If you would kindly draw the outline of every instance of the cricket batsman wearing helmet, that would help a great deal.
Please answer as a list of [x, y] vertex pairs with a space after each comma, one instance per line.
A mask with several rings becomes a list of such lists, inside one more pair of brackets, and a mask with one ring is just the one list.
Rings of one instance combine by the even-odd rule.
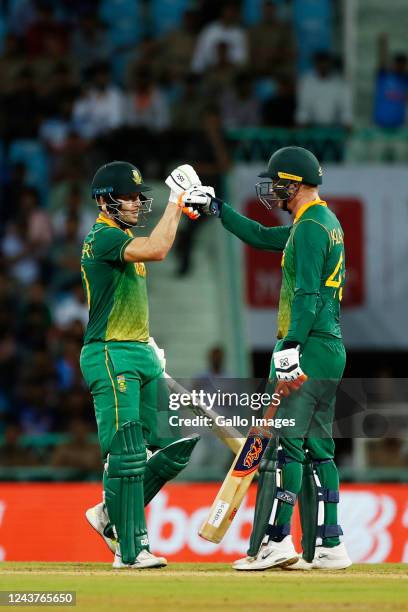
[[[167, 481], [174, 477], [186, 466], [199, 436], [180, 439], [179, 434], [169, 427], [167, 415], [168, 392], [164, 377], [164, 354], [149, 336], [148, 303], [145, 262], [164, 260], [173, 243], [183, 208], [183, 198], [191, 186], [201, 184], [192, 166], [184, 165], [174, 170], [165, 182], [171, 188], [168, 206], [149, 237], [134, 237], [131, 228], [140, 226], [151, 209], [152, 199], [144, 196], [150, 189], [143, 181], [140, 171], [131, 162], [115, 161], [99, 168], [92, 181], [92, 195], [99, 209], [99, 216], [84, 241], [81, 262], [82, 279], [89, 308], [89, 317], [80, 362], [83, 375], [93, 397], [98, 433], [104, 464], [103, 484], [104, 500], [86, 512], [87, 519], [115, 554], [113, 567], [147, 568], [165, 566], [167, 561], [150, 553], [144, 508]], [[158, 410], [160, 402], [165, 410]]]
[[[259, 200], [269, 210], [277, 206], [293, 216], [293, 224], [280, 227], [266, 227], [237, 213], [228, 205], [199, 188], [188, 197], [193, 213], [219, 216], [224, 227], [246, 243], [258, 249], [282, 252], [282, 280], [278, 316], [277, 342], [272, 355], [269, 383], [273, 389], [278, 385], [282, 398], [276, 417], [295, 418], [296, 426], [291, 432], [287, 427], [280, 438], [280, 449], [276, 438], [271, 439], [261, 463], [253, 530], [247, 557], [236, 561], [233, 566], [236, 570], [261, 570], [280, 565], [289, 569], [342, 569], [351, 565], [344, 543], [338, 538], [343, 533], [338, 523], [339, 479], [334, 459], [335, 445], [332, 436], [336, 390], [344, 370], [346, 358], [339, 322], [340, 307], [345, 279], [345, 258], [343, 232], [339, 221], [318, 194], [318, 188], [322, 181], [322, 170], [316, 157], [309, 151], [300, 147], [291, 146], [280, 149], [273, 154], [256, 187]], [[293, 509], [297, 499], [299, 500], [303, 537], [303, 558], [299, 559], [293, 544], [290, 532]]]

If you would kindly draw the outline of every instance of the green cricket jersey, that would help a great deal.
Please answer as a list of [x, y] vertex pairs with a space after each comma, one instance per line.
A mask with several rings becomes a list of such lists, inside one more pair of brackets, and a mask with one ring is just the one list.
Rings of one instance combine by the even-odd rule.
[[84, 344], [96, 341], [132, 341], [147, 342], [149, 337], [148, 310], [148, 303], [146, 281], [146, 269], [144, 263], [129, 263], [124, 261], [123, 256], [126, 246], [134, 238], [130, 230], [123, 231], [112, 221], [100, 215], [84, 241], [81, 260], [82, 279], [89, 309], [89, 322], [85, 333]]
[[222, 223], [226, 228], [251, 246], [265, 250], [276, 251], [283, 251], [282, 264], [282, 283], [279, 304], [277, 337], [303, 344], [309, 335], [325, 335], [341, 339], [340, 320], [340, 306], [345, 278], [345, 260], [343, 231], [337, 217], [327, 207], [326, 203], [320, 200], [315, 200], [302, 206], [296, 215], [293, 225], [269, 228], [244, 217], [224, 203], [222, 210]]

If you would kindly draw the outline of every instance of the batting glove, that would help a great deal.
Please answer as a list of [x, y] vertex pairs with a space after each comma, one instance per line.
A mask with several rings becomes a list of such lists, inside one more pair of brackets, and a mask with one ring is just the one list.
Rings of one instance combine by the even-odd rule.
[[299, 378], [305, 376], [300, 366], [300, 360], [299, 345], [295, 348], [288, 348], [277, 352], [273, 354], [275, 369], [278, 380], [283, 381], [294, 381]]
[[177, 203], [180, 195], [194, 185], [199, 186], [201, 185], [201, 181], [194, 169], [191, 165], [185, 164], [180, 166], [179, 166], [174, 170], [171, 173], [165, 180], [166, 185], [170, 188], [169, 202]]
[[183, 193], [179, 195], [178, 203], [182, 208], [183, 212], [191, 219], [196, 220], [200, 215], [200, 208], [206, 206], [208, 201], [215, 197], [214, 188], [210, 186], [200, 186], [194, 185]]
[[152, 347], [155, 352], [158, 359], [162, 368], [164, 372], [166, 368], [166, 361], [165, 354], [164, 350], [159, 347], [158, 346], [155, 341], [153, 337], [149, 337], [149, 339], [148, 344]]

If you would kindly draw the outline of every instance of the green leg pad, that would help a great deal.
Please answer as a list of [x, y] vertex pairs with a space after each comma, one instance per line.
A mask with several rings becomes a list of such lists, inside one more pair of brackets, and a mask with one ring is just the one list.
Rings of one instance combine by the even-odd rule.
[[148, 549], [148, 542], [143, 499], [143, 480], [146, 462], [146, 453], [141, 423], [134, 421], [124, 424], [114, 435], [108, 457], [108, 463], [105, 481], [105, 500], [110, 520], [113, 525], [118, 537], [123, 563], [132, 564], [142, 549]]
[[201, 436], [192, 436], [194, 437], [185, 438], [178, 440], [161, 449], [152, 455], [146, 465], [144, 477], [144, 505], [146, 506], [160, 490], [166, 482], [176, 477], [187, 465], [193, 450]]
[[303, 558], [307, 561], [311, 563], [314, 557], [317, 533], [318, 515], [318, 493], [316, 483], [313, 474], [313, 462], [308, 459], [304, 466], [303, 472], [302, 485], [298, 497], [299, 508], [302, 533], [302, 540]]
[[[338, 496], [339, 486], [339, 477], [337, 468], [333, 460], [328, 460], [323, 462], [315, 462], [315, 467], [323, 490], [331, 492], [331, 497], [324, 499], [324, 524], [326, 527], [337, 526], [338, 520], [338, 498], [336, 498], [336, 491]], [[340, 542], [339, 536], [334, 534], [330, 537], [323, 537], [323, 545], [326, 547], [332, 547], [337, 546]]]
[[247, 552], [248, 556], [256, 556], [258, 552], [266, 532], [272, 510], [273, 504], [276, 494], [276, 469], [278, 441], [275, 439], [271, 439], [268, 445], [260, 464], [255, 510], [252, 533], [250, 539], [249, 548]]

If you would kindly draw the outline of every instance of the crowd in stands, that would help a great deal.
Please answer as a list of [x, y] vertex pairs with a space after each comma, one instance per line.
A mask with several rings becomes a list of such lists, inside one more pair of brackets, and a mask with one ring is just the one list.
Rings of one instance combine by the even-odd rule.
[[[156, 31], [149, 10], [154, 3], [138, 0], [132, 2], [99, 0], [9, 0], [0, 3], [0, 196], [0, 435], [6, 434], [0, 461], [10, 454], [18, 465], [18, 436], [34, 436], [57, 431], [71, 431], [78, 446], [94, 428], [93, 408], [79, 369], [79, 354], [88, 313], [80, 281], [79, 256], [82, 240], [96, 216], [88, 195], [90, 177], [99, 164], [112, 159], [131, 158], [149, 177], [163, 177], [171, 164], [192, 159], [205, 184], [215, 184], [231, 163], [224, 130], [247, 127], [336, 126], [351, 130], [353, 123], [350, 89], [329, 49], [320, 49], [311, 60], [310, 70], [299, 76], [296, 61], [299, 43], [291, 20], [291, 2], [263, 1], [259, 20], [247, 25], [243, 18], [241, 2], [179, 1], [179, 20], [170, 28]], [[407, 60], [400, 55], [392, 65], [384, 63], [378, 76], [376, 121], [381, 125], [381, 95], [396, 83], [400, 90], [407, 73]], [[57, 451], [53, 463], [59, 466], [76, 451], [68, 448]], [[25, 450], [20, 452], [25, 464], [36, 459]], [[123, 15], [114, 14], [116, 4]]]

